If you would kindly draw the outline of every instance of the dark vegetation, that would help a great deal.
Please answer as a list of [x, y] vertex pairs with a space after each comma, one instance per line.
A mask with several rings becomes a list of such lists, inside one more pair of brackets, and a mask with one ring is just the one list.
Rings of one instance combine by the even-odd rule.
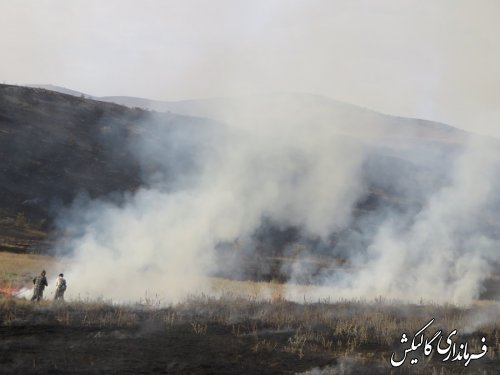
[[[0, 299], [0, 373], [78, 373], [82, 374], [103, 373], [163, 373], [202, 374], [207, 373], [230, 374], [294, 374], [314, 370], [326, 374], [496, 374], [500, 354], [500, 328], [498, 319], [476, 324], [478, 315], [493, 317], [495, 306], [470, 309], [460, 309], [450, 306], [393, 305], [382, 301], [372, 304], [353, 302], [298, 304], [279, 300], [273, 302], [226, 296], [218, 298], [198, 296], [164, 309], [153, 299], [147, 299], [135, 306], [117, 306], [101, 301], [85, 301], [62, 304], [43, 303], [37, 306], [21, 300]], [[442, 329], [445, 338], [454, 328], [459, 331], [453, 342], [468, 342], [470, 353], [481, 353], [481, 337], [487, 336], [488, 350], [486, 355], [465, 367], [463, 362], [442, 361], [443, 357], [437, 354], [425, 358], [421, 347], [416, 355], [421, 361], [412, 367], [409, 357], [403, 366], [391, 370], [390, 357], [394, 351], [398, 359], [410, 344], [402, 345], [400, 339], [403, 332], [411, 339], [428, 321], [430, 316], [435, 318], [435, 323], [426, 335], [429, 339], [438, 329]], [[476, 326], [473, 334], [464, 331], [472, 324]]]
[[101, 103], [48, 91], [14, 86], [0, 85], [0, 220], [1, 230], [0, 249], [14, 251], [36, 251], [39, 246], [44, 246], [54, 220], [53, 210], [70, 203], [80, 192], [95, 197], [118, 191], [135, 190], [140, 184], [138, 166], [130, 161], [126, 148], [118, 155], [129, 158], [127, 162], [113, 156], [117, 139], [124, 139], [144, 113], [140, 110], [134, 111], [116, 105]]
[[144, 179], [143, 168], [155, 169], [154, 161], [149, 163], [137, 157], [131, 144], [137, 136], [148, 132], [148, 126], [163, 126], [167, 129], [174, 129], [181, 120], [184, 126], [195, 125], [204, 121], [184, 116], [155, 113], [136, 108], [132, 109], [115, 104], [96, 101], [41, 89], [4, 85], [0, 85], [0, 250], [23, 252], [45, 252], [49, 248], [55, 220], [59, 211], [73, 202], [76, 197], [120, 199], [121, 194], [134, 191], [148, 182]]

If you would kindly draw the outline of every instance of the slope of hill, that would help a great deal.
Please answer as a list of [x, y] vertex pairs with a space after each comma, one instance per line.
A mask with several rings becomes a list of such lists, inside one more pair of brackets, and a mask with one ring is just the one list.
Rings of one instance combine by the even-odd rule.
[[[272, 107], [278, 110], [286, 104], [286, 111], [295, 108], [299, 117], [301, 113], [309, 114], [314, 113], [315, 117], [320, 117], [323, 122], [334, 121], [340, 118], [349, 120], [344, 127], [347, 132], [359, 135], [366, 131], [366, 124], [385, 128], [387, 134], [410, 137], [412, 141], [417, 140], [428, 142], [463, 143], [467, 137], [466, 132], [448, 125], [427, 120], [400, 117], [387, 115], [354, 105], [333, 100], [320, 95], [304, 94], [272, 94], [259, 96], [216, 98], [174, 101], [163, 101], [137, 97], [125, 96], [109, 96], [99, 97], [58, 86], [47, 84], [38, 85], [33, 84], [29, 87], [36, 87], [80, 97], [84, 97], [134, 108], [141, 108], [161, 112], [171, 112], [184, 115], [207, 117], [223, 122], [236, 120], [230, 113], [262, 113]], [[227, 109], [233, 107], [233, 111]]]
[[69, 95], [74, 96], [91, 99], [98, 99], [90, 95], [74, 90], [63, 87], [50, 84], [29, 84], [24, 86], [26, 86], [26, 87], [43, 89]]
[[[359, 178], [355, 182], [360, 193], [353, 206], [354, 216], [348, 227], [331, 233], [326, 244], [313, 237], [304, 236], [299, 227], [276, 223], [263, 217], [252, 236], [252, 242], [243, 245], [252, 247], [250, 253], [239, 252], [247, 269], [237, 271], [240, 278], [269, 279], [287, 274], [286, 254], [298, 240], [299, 247], [314, 248], [319, 258], [327, 253], [339, 257], [364, 251], [364, 247], [373, 240], [377, 229], [388, 212], [410, 218], [419, 212], [431, 193], [448, 184], [450, 177], [450, 167], [468, 137], [467, 133], [445, 125], [427, 121], [392, 117], [315, 96], [275, 95], [250, 100], [226, 99], [172, 103], [155, 102], [156, 109], [171, 110], [168, 114], [85, 98], [81, 95], [70, 95], [46, 89], [0, 85], [0, 249], [23, 251], [37, 247], [51, 231], [53, 222], [77, 197], [106, 198], [119, 203], [129, 193], [152, 184], [159, 190], [170, 191], [180, 185], [189, 186], [195, 177], [201, 152], [205, 149], [217, 149], [227, 134], [218, 133], [213, 129], [226, 129], [221, 123], [237, 123], [244, 128], [271, 121], [285, 112], [290, 123], [281, 124], [283, 133], [277, 135], [277, 140], [298, 122], [306, 138], [309, 133], [334, 126], [343, 141], [364, 143], [364, 153]], [[228, 266], [223, 270], [234, 276], [230, 262], [235, 246], [230, 240], [217, 248]], [[489, 212], [485, 212], [481, 221], [482, 229], [496, 238], [497, 219]], [[293, 185], [302, 176], [307, 178], [307, 172], [299, 169], [310, 161], [298, 158], [299, 165], [291, 167], [289, 179]], [[147, 101], [128, 98], [122, 102], [132, 106], [147, 106]], [[315, 266], [320, 273], [322, 265], [319, 260]], [[308, 126], [312, 118], [316, 128]], [[214, 120], [191, 115], [206, 116]], [[174, 110], [185, 114], [174, 114]]]
[[86, 99], [43, 89], [0, 85], [0, 230], [5, 236], [0, 242], [0, 249], [21, 249], [33, 244], [32, 238], [40, 240], [49, 228], [57, 210], [69, 204], [80, 194], [93, 198], [135, 190], [145, 182], [141, 170], [144, 165], [128, 144], [137, 134], [147, 131], [147, 126], [172, 125], [181, 120], [183, 124], [196, 124], [204, 121], [170, 114], [158, 114], [139, 109], [130, 109], [119, 105]]
[[[99, 98], [108, 101], [115, 101], [135, 108], [129, 108], [117, 104], [89, 99], [79, 92], [50, 85], [34, 88], [0, 85], [0, 222], [14, 230], [20, 227], [13, 223], [29, 223], [33, 229], [47, 231], [56, 211], [72, 202], [79, 193], [93, 198], [134, 190], [144, 184], [144, 168], [150, 176], [154, 163], [154, 155], [146, 162], [137, 156], [130, 145], [138, 134], [143, 134], [147, 128], [169, 124], [202, 124], [206, 127], [209, 121], [170, 113], [157, 113], [137, 108], [142, 107], [165, 111], [174, 111], [189, 115], [206, 115], [221, 121], [234, 121], [228, 108], [233, 108], [240, 118], [253, 120], [261, 112], [271, 108], [278, 111], [285, 99], [287, 111], [292, 108], [294, 118], [301, 122], [303, 114], [314, 113], [319, 120], [327, 123], [342, 118], [341, 131], [362, 138], [371, 128], [385, 128], [384, 132], [393, 136], [379, 140], [379, 147], [367, 161], [364, 173], [371, 187], [366, 197], [359, 204], [360, 209], [372, 208], [383, 202], [396, 202], [402, 198], [395, 192], [394, 184], [427, 177], [426, 165], [417, 165], [411, 156], [412, 150], [424, 147], [428, 149], [445, 149], [451, 154], [466, 137], [464, 132], [448, 126], [421, 120], [403, 119], [383, 115], [354, 106], [332, 101], [319, 96], [289, 95], [275, 95], [248, 102], [241, 99], [218, 99], [199, 101], [169, 102], [150, 101], [146, 99], [122, 97]], [[377, 173], [381, 167], [399, 178], [378, 178]]]

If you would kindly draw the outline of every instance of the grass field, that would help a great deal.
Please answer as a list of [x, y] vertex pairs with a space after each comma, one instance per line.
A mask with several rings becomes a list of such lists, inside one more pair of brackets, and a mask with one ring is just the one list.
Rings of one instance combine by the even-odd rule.
[[48, 271], [55, 271], [54, 267], [56, 266], [57, 262], [56, 258], [50, 256], [30, 254], [22, 254], [6, 252], [0, 252], [0, 287], [16, 288], [23, 286], [29, 286], [32, 279], [44, 269]]
[[[216, 296], [204, 295], [190, 296], [180, 303], [164, 306], [154, 299], [145, 299], [134, 304], [122, 305], [99, 300], [79, 300], [61, 304], [45, 300], [38, 304], [6, 296], [0, 297], [0, 373], [239, 373], [380, 374], [496, 374], [500, 372], [500, 305], [494, 301], [482, 301], [469, 306], [402, 304], [379, 301], [317, 301], [313, 303], [295, 303], [282, 299], [282, 284], [235, 281], [213, 278], [209, 280], [219, 292]], [[390, 361], [393, 352], [398, 359], [410, 345], [413, 337], [431, 319], [436, 319], [424, 337], [429, 338], [439, 329], [444, 341], [455, 328], [458, 333], [452, 338], [456, 344], [466, 342], [470, 353], [481, 353], [482, 337], [486, 340], [488, 349], [485, 355], [465, 366], [463, 360], [443, 361], [444, 356], [434, 351], [427, 357], [420, 347], [401, 367], [393, 368]], [[0, 253], [1, 282], [21, 285], [45, 267], [48, 271], [61, 260], [50, 257]], [[403, 332], [409, 336], [409, 342], [401, 343]], [[415, 356], [420, 361], [415, 365], [409, 363]], [[267, 294], [268, 298], [256, 298]]]

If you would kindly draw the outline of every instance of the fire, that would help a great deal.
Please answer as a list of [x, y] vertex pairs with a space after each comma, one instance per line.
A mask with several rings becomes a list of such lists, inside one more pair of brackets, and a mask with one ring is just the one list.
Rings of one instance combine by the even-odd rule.
[[276, 287], [276, 288], [273, 292], [271, 298], [273, 302], [277, 302], [284, 301], [284, 292], [282, 284]]
[[15, 294], [15, 293], [19, 292], [21, 288], [10, 287], [6, 286], [0, 286], [0, 294], [3, 294], [9, 296], [14, 296]]

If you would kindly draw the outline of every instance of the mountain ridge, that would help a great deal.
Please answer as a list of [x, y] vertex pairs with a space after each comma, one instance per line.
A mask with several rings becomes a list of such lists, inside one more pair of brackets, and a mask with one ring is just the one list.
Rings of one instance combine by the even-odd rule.
[[446, 131], [455, 132], [463, 137], [468, 132], [448, 124], [426, 119], [398, 116], [379, 112], [368, 108], [345, 102], [334, 100], [322, 95], [315, 94], [293, 93], [278, 93], [262, 95], [250, 95], [231, 97], [221, 97], [167, 101], [131, 96], [95, 96], [63, 87], [50, 84], [31, 84], [26, 87], [37, 87], [70, 95], [84, 97], [95, 100], [113, 103], [126, 106], [132, 108], [140, 108], [162, 112], [171, 112], [202, 117], [211, 117], [211, 113], [204, 108], [216, 105], [225, 106], [228, 102], [255, 98], [260, 99], [286, 96], [291, 97], [304, 98], [304, 100], [315, 100], [324, 106], [333, 106], [333, 107], [359, 111], [371, 115], [388, 117], [399, 123], [416, 122], [421, 126], [432, 128], [438, 128], [442, 131]]

